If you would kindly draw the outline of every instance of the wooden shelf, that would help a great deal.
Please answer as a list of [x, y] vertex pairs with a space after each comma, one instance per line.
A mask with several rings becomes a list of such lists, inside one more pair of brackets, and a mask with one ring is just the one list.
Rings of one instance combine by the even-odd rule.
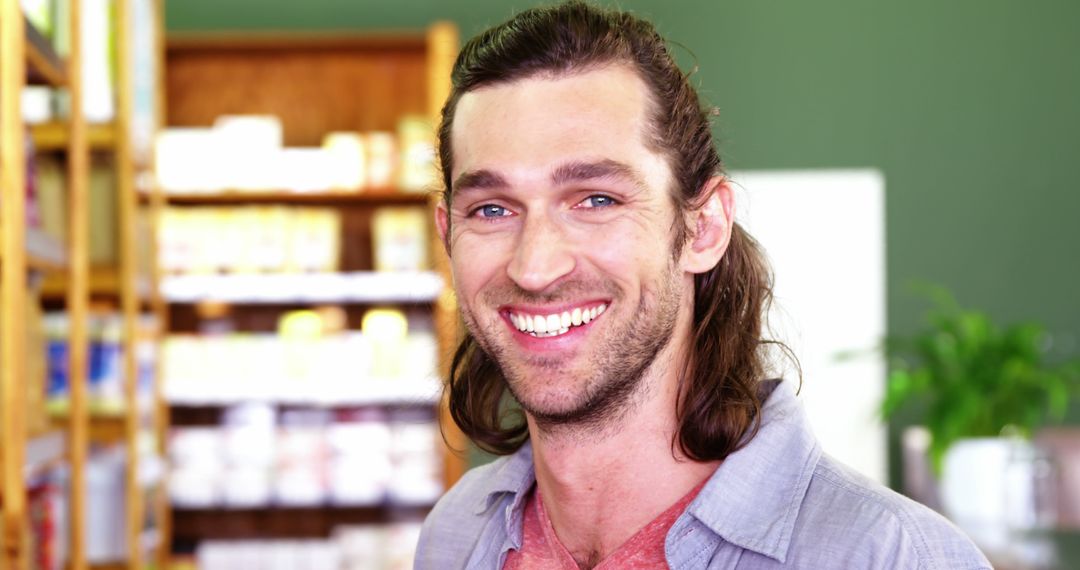
[[[31, 126], [31, 134], [37, 151], [42, 152], [65, 151], [68, 147], [70, 132], [69, 126], [65, 123], [59, 122], [50, 122]], [[87, 144], [91, 150], [111, 150], [115, 149], [117, 137], [115, 124], [93, 124], [87, 126]]]
[[207, 301], [243, 304], [344, 303], [364, 304], [379, 303], [430, 303], [436, 301], [444, 288], [444, 281], [439, 274], [432, 272], [380, 272], [362, 271], [347, 273], [298, 274], [184, 275], [164, 277], [160, 284], [160, 292], [169, 303], [195, 303]]
[[[91, 414], [89, 418], [89, 426], [88, 437], [90, 442], [104, 445], [123, 443], [126, 438], [126, 420], [124, 416], [113, 414], [106, 415], [100, 414]], [[69, 417], [65, 414], [51, 416], [52, 426], [56, 429], [67, 429]]]
[[[91, 297], [104, 298], [119, 298], [122, 290], [118, 268], [113, 267], [94, 267], [90, 270], [88, 291]], [[47, 275], [41, 286], [41, 294], [44, 299], [61, 299], [66, 296], [68, 289], [68, 275], [63, 272], [58, 272]], [[149, 301], [151, 286], [150, 278], [142, 277], [137, 280], [136, 287], [137, 297], [144, 303]]]
[[60, 242], [39, 229], [27, 227], [25, 246], [26, 250], [26, 263], [29, 268], [49, 272], [62, 271], [66, 269], [68, 261], [67, 253]]
[[[165, 193], [165, 201], [172, 205], [244, 205], [267, 204], [340, 206], [357, 205], [427, 205], [430, 200], [430, 193], [409, 193], [383, 189], [352, 192], [293, 192], [285, 190], [270, 190], [254, 192], [238, 191], [223, 191], [219, 193]], [[145, 203], [149, 198], [144, 194], [140, 197]]]
[[65, 64], [60, 58], [53, 47], [49, 39], [42, 35], [30, 21], [24, 17], [25, 27], [25, 48], [27, 72], [27, 83], [33, 85], [47, 85], [53, 87], [63, 87], [67, 82]]
[[124, 442], [127, 436], [126, 419], [124, 416], [116, 415], [91, 415], [89, 425], [89, 440], [94, 443], [105, 444], [116, 444]]
[[422, 520], [430, 510], [431, 506], [408, 507], [402, 506], [350, 507], [322, 506], [314, 507], [267, 507], [248, 509], [211, 508], [201, 509], [181, 508], [173, 505], [173, 541], [195, 541], [211, 539], [321, 538], [329, 537], [336, 526], [347, 525], [381, 523], [403, 520]]

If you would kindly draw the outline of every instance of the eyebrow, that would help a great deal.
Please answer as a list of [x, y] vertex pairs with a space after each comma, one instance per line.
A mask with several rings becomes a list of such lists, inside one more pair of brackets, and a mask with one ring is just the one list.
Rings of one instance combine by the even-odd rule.
[[472, 190], [506, 188], [510, 185], [502, 176], [495, 172], [481, 169], [483, 170], [468, 171], [461, 174], [453, 181], [452, 194], [456, 196], [464, 192]]
[[[551, 174], [551, 183], [555, 186], [561, 186], [570, 183], [601, 179], [627, 179], [639, 188], [644, 187], [644, 183], [633, 168], [624, 163], [610, 159], [604, 159], [595, 162], [575, 161], [558, 166]], [[510, 186], [506, 179], [494, 171], [483, 169], [461, 173], [453, 182], [452, 194], [456, 196], [472, 190], [489, 189], [502, 189]]]
[[579, 182], [600, 179], [623, 179], [628, 180], [640, 187], [645, 185], [632, 167], [624, 163], [610, 159], [605, 159], [594, 162], [571, 162], [560, 166], [553, 171], [551, 178], [553, 185], [558, 186], [574, 182]]

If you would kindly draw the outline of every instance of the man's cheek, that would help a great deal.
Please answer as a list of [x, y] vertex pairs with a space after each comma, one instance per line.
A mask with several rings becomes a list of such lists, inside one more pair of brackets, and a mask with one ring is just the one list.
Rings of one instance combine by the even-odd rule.
[[465, 249], [461, 248], [455, 252], [455, 256], [451, 258], [451, 263], [454, 280], [455, 291], [459, 299], [459, 303], [475, 310], [480, 301], [484, 286], [491, 278], [492, 269], [482, 259], [467, 254]]

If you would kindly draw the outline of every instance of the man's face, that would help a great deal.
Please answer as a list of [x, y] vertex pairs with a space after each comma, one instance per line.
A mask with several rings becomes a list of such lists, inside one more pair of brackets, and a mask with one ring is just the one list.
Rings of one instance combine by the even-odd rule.
[[626, 408], [661, 350], [669, 361], [683, 339], [675, 338], [676, 322], [689, 320], [692, 279], [673, 257], [673, 227], [676, 213], [669, 194], [673, 176], [664, 158], [644, 145], [648, 106], [646, 86], [634, 72], [618, 65], [555, 78], [542, 76], [477, 89], [460, 98], [451, 135], [454, 154], [452, 204], [448, 212], [440, 208], [437, 222], [449, 246], [456, 290], [466, 325], [484, 350], [499, 364], [515, 397], [536, 420], [556, 424], [595, 421]]

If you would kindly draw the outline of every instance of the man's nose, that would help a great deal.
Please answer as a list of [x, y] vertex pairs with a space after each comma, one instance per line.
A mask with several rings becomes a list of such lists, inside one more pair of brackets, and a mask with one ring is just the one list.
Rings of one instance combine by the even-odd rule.
[[575, 266], [575, 260], [571, 245], [556, 221], [545, 215], [533, 215], [526, 220], [519, 238], [514, 255], [507, 269], [509, 277], [523, 289], [536, 292], [542, 291], [573, 271]]

